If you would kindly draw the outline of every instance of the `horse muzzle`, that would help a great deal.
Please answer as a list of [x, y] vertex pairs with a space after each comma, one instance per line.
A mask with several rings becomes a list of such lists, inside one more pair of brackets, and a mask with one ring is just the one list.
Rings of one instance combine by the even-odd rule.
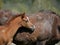
[[35, 26], [33, 24], [30, 28], [31, 31], [32, 29], [32, 33], [35, 29]]

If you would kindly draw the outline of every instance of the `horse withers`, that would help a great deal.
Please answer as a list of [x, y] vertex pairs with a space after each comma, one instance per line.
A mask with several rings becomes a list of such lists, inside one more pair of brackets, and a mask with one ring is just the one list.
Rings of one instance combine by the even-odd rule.
[[[13, 39], [13, 37], [18, 29], [19, 28], [22, 26], [28, 28], [32, 30], [30, 31], [33, 31], [35, 27], [34, 26], [29, 20], [29, 19], [25, 14], [25, 13], [21, 14], [18, 14], [14, 16], [12, 16], [11, 20], [10, 18], [7, 24], [5, 25], [0, 26], [0, 45], [10, 45]], [[6, 12], [5, 11], [5, 13], [6, 13]]]

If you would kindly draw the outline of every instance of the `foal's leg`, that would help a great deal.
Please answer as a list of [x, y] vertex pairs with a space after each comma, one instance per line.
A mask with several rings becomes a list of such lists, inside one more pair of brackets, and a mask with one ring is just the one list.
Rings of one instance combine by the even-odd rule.
[[12, 43], [12, 39], [10, 39], [7, 44], [7, 45], [11, 45]]

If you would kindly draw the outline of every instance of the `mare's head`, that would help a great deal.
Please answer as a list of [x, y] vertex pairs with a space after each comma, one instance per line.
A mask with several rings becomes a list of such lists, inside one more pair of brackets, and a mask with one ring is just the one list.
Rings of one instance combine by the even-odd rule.
[[29, 18], [25, 15], [25, 13], [21, 14], [20, 13], [21, 23], [20, 21], [21, 26], [31, 29], [33, 32], [35, 28], [35, 26], [30, 22]]

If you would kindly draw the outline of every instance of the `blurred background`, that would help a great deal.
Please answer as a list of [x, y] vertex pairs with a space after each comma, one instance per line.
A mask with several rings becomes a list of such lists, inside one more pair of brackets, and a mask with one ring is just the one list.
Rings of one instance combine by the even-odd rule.
[[[57, 13], [58, 14], [60, 14], [60, 0], [0, 0], [0, 9], [6, 9], [18, 12], [22, 12], [31, 13], [35, 13], [43, 9], [46, 10], [51, 10]], [[59, 42], [58, 44], [60, 45]]]
[[38, 12], [38, 11], [43, 9], [46, 10], [46, 9], [51, 10], [59, 14], [60, 14], [60, 0], [0, 0], [0, 9], [8, 9], [14, 11], [24, 12], [29, 13], [33, 13]]

